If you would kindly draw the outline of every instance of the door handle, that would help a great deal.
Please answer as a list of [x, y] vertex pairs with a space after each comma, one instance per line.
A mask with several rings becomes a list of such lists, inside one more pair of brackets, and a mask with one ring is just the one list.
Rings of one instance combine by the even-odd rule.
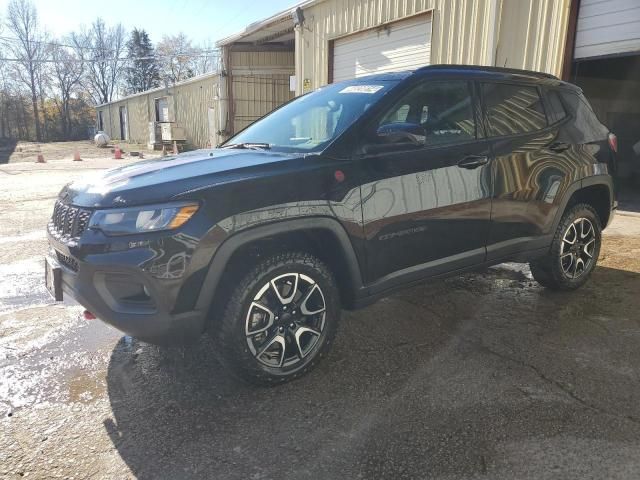
[[555, 142], [548, 146], [547, 148], [552, 151], [559, 153], [564, 151], [570, 148], [570, 144], [563, 142]]
[[459, 161], [457, 165], [461, 168], [470, 169], [474, 169], [480, 166], [487, 164], [489, 160], [487, 156], [475, 155], [469, 155]]

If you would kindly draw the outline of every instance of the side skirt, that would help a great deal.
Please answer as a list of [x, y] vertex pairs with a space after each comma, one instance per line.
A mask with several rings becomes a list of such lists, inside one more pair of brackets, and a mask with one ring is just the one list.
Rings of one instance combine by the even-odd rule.
[[383, 298], [387, 297], [397, 291], [403, 290], [410, 287], [435, 281], [471, 272], [480, 272], [492, 266], [507, 262], [527, 263], [543, 256], [549, 251], [549, 246], [532, 250], [528, 250], [520, 253], [494, 259], [466, 267], [452, 270], [435, 275], [428, 276], [418, 279], [409, 281], [402, 283], [403, 277], [396, 277], [391, 285], [383, 285], [380, 290], [375, 293], [371, 293], [370, 287], [364, 287], [360, 289], [353, 304], [347, 310], [353, 310], [365, 307], [374, 303]]

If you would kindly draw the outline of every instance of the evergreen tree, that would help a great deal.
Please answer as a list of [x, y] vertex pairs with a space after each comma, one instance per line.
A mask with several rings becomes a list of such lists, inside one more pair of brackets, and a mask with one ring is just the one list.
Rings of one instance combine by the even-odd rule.
[[128, 56], [129, 60], [125, 77], [127, 92], [130, 94], [142, 92], [160, 86], [159, 66], [155, 57], [155, 51], [148, 34], [144, 29], [134, 29], [127, 44]]

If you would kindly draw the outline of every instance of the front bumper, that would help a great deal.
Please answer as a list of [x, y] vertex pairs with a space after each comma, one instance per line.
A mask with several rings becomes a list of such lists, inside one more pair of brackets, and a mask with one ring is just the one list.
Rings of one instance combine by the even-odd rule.
[[[176, 282], [164, 282], [139, 267], [141, 251], [135, 251], [93, 254], [83, 259], [75, 257], [69, 247], [49, 234], [50, 252], [47, 254], [60, 264], [62, 289], [65, 295], [69, 295], [98, 318], [127, 334], [154, 344], [182, 344], [191, 342], [198, 338], [204, 330], [206, 313], [196, 310], [179, 313], [172, 313], [171, 288]], [[124, 298], [128, 291], [138, 294], [129, 299]]]

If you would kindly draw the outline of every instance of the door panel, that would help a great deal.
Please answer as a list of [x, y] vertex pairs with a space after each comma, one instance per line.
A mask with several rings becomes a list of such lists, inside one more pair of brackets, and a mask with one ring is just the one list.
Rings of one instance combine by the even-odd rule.
[[[494, 260], [525, 251], [548, 246], [551, 240], [552, 226], [564, 191], [576, 178], [577, 153], [574, 145], [563, 141], [561, 132], [566, 119], [563, 112], [553, 112], [548, 103], [544, 109], [537, 87], [525, 85], [483, 84], [482, 89], [489, 133], [492, 138], [494, 187], [492, 209], [492, 219], [487, 248], [487, 260]], [[547, 115], [553, 125], [547, 126]]]
[[485, 255], [485, 247], [489, 227], [491, 204], [491, 166], [485, 165], [472, 169], [459, 167], [457, 163], [471, 155], [490, 156], [488, 141], [428, 149], [418, 152], [406, 152], [362, 159], [361, 168], [364, 178], [362, 189], [364, 228], [367, 246], [369, 280], [374, 281], [395, 272], [418, 267], [419, 274], [430, 275], [448, 271], [483, 262]]
[[535, 135], [510, 139], [497, 140], [493, 142], [494, 160], [493, 167], [494, 179], [494, 196], [492, 208], [492, 221], [488, 244], [488, 261], [527, 249], [543, 248], [548, 242], [549, 229], [557, 210], [558, 202], [556, 198], [570, 182], [568, 175], [571, 171], [568, 164], [563, 168], [563, 162], [558, 161], [558, 154], [548, 149], [556, 137], [554, 130]]
[[361, 158], [363, 219], [367, 249], [368, 281], [381, 282], [405, 275], [418, 278], [480, 263], [485, 259], [491, 206], [491, 174], [489, 141], [477, 140], [475, 100], [469, 83], [461, 80], [446, 81], [425, 81], [412, 87], [374, 122], [373, 129], [364, 135], [377, 149]]

